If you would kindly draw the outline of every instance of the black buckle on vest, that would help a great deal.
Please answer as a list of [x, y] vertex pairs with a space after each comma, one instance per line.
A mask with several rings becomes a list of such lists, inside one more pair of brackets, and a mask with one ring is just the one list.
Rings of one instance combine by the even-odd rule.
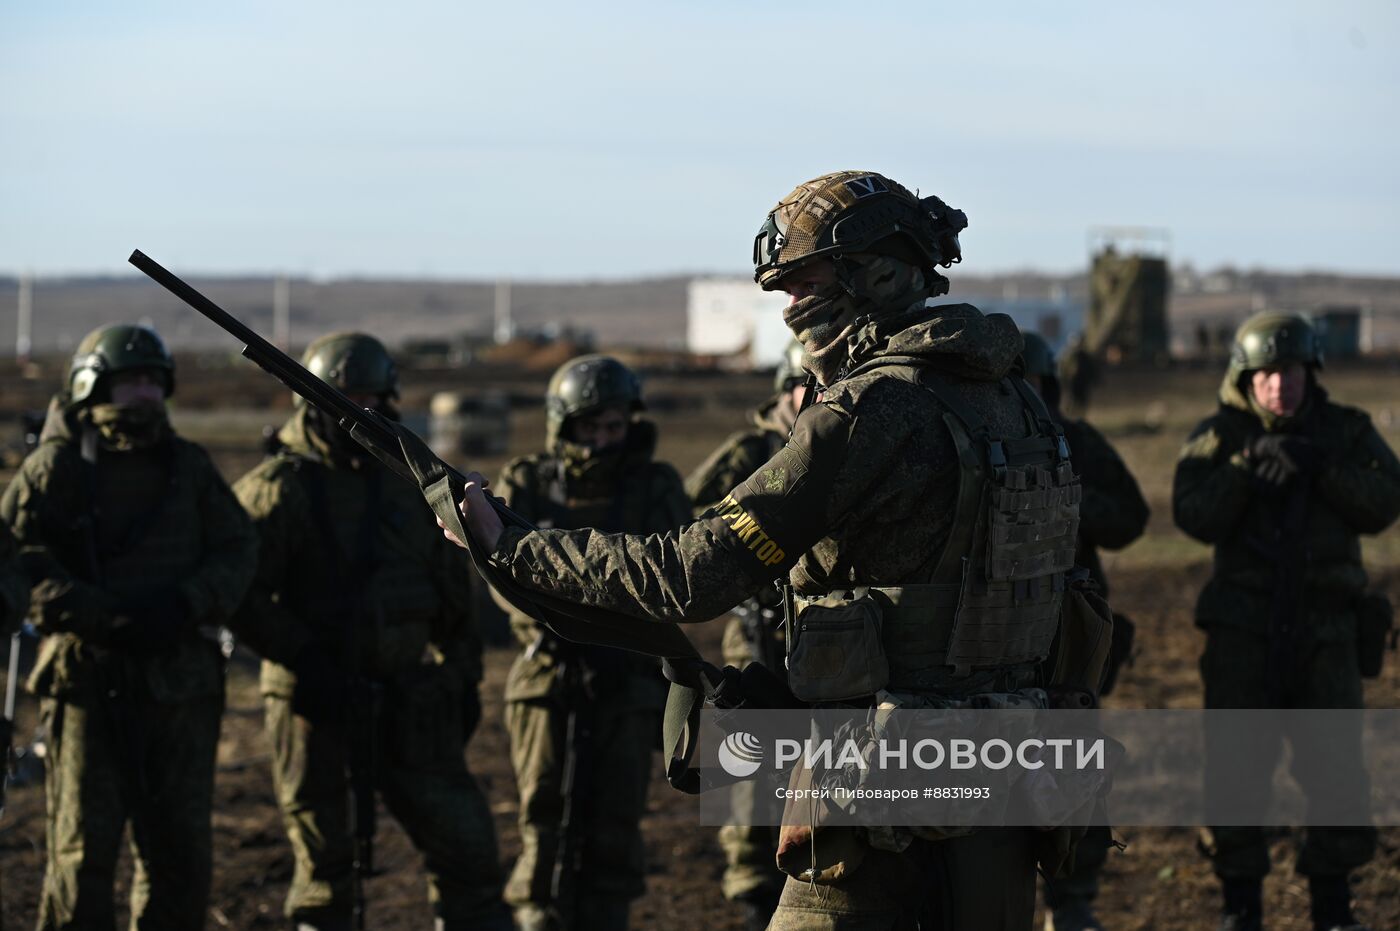
[[1005, 474], [1007, 466], [1007, 459], [1004, 445], [1001, 440], [988, 440], [988, 461], [996, 477], [1000, 478]]

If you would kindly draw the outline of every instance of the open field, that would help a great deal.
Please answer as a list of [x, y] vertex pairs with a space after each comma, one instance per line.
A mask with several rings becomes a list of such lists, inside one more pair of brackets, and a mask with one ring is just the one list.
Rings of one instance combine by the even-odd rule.
[[[1114, 605], [1138, 624], [1138, 654], [1109, 702], [1116, 707], [1198, 707], [1202, 701], [1196, 663], [1203, 639], [1192, 625], [1192, 604], [1206, 573], [1209, 551], [1177, 532], [1170, 522], [1170, 481], [1177, 448], [1193, 424], [1213, 408], [1217, 371], [1113, 373], [1098, 395], [1090, 418], [1104, 428], [1140, 481], [1154, 513], [1146, 538], [1104, 560], [1114, 586]], [[235, 663], [231, 671], [216, 793], [214, 907], [210, 928], [280, 928], [280, 911], [292, 864], [273, 800], [253, 667]], [[1129, 847], [1109, 860], [1099, 912], [1110, 929], [1184, 929], [1214, 926], [1216, 888], [1190, 829], [1122, 829], [1118, 832]], [[668, 790], [658, 766], [645, 828], [652, 870], [649, 891], [632, 912], [636, 928], [738, 929], [740, 916], [717, 893], [723, 862], [712, 830], [698, 828], [696, 801]], [[261, 426], [278, 422], [290, 406], [279, 387], [252, 369], [205, 369], [191, 364], [182, 366], [177, 423], [186, 434], [208, 444], [228, 478], [234, 479], [257, 460]], [[691, 376], [658, 373], [646, 382], [661, 431], [661, 455], [685, 471], [743, 422], [743, 407], [762, 398], [767, 382], [762, 376]], [[14, 789], [0, 836], [6, 928], [32, 927], [43, 862], [43, 793], [38, 786]], [[500, 694], [512, 651], [498, 646], [488, 651], [484, 722], [468, 753], [470, 764], [490, 795], [505, 862], [516, 852], [515, 798], [501, 717]], [[380, 823], [379, 876], [371, 882], [372, 926], [387, 931], [429, 927], [419, 860], [400, 829], [386, 815]], [[511, 454], [531, 451], [543, 437], [543, 413], [524, 404], [543, 393], [543, 379], [441, 372], [406, 372], [405, 407], [420, 409], [431, 390], [464, 383], [500, 385], [516, 400]], [[1400, 370], [1376, 367], [1323, 373], [1335, 399], [1368, 408], [1393, 447], [1400, 447]], [[1400, 829], [1382, 830], [1379, 857], [1360, 874], [1359, 914], [1375, 928], [1400, 928]], [[1266, 893], [1271, 929], [1306, 929], [1306, 884], [1291, 873], [1292, 850], [1280, 842]], [[1400, 529], [1365, 544], [1372, 576], [1400, 604]], [[39, 406], [55, 384], [52, 374], [27, 379], [0, 368], [0, 396], [5, 414]], [[1367, 684], [1368, 705], [1400, 708], [1400, 664], [1392, 656], [1381, 678]], [[711, 623], [689, 631], [706, 652], [717, 656], [721, 625]], [[20, 720], [23, 735], [34, 713], [27, 705]], [[500, 459], [473, 463], [493, 473]], [[227, 398], [238, 398], [238, 408], [221, 406]]]

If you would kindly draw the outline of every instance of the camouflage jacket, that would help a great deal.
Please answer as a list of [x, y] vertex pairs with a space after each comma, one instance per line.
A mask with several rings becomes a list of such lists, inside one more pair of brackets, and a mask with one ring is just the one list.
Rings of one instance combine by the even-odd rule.
[[1108, 586], [1098, 552], [1100, 548], [1115, 550], [1125, 547], [1144, 534], [1150, 511], [1136, 481], [1112, 446], [1102, 434], [1083, 420], [1061, 419], [1070, 448], [1073, 463], [1081, 479], [1083, 496], [1080, 505], [1079, 543], [1076, 554], [1076, 565], [1087, 569], [1107, 594]]
[[779, 422], [775, 416], [776, 399], [771, 400], [761, 408], [751, 413], [752, 428], [732, 435], [686, 478], [685, 487], [697, 516], [722, 499], [724, 495], [755, 472], [784, 446], [790, 432], [790, 427]]
[[[84, 460], [80, 448], [88, 429], [56, 399], [50, 407], [40, 445], [24, 462], [0, 501], [0, 509], [31, 565], [45, 567], [33, 590], [31, 615], [46, 638], [29, 686], [46, 696], [91, 696], [113, 688], [139, 689], [157, 700], [174, 702], [223, 693], [222, 660], [208, 634], [232, 614], [251, 579], [257, 560], [256, 539], [244, 513], [203, 448], [172, 434], [153, 449], [120, 451], [97, 448], [95, 462]], [[109, 648], [112, 616], [123, 600], [152, 595], [174, 588], [187, 608], [187, 634], [158, 652]]]
[[[1215, 547], [1213, 575], [1198, 601], [1197, 622], [1202, 626], [1230, 626], [1266, 632], [1277, 578], [1277, 562], [1269, 553], [1285, 511], [1284, 497], [1257, 483], [1243, 450], [1266, 429], [1239, 387], [1228, 376], [1221, 389], [1219, 410], [1194, 429], [1177, 462], [1173, 491], [1173, 511], [1176, 524], [1188, 534]], [[1280, 427], [1312, 438], [1328, 454], [1325, 466], [1313, 476], [1306, 504], [1306, 522], [1300, 541], [1305, 558], [1304, 588], [1309, 600], [1330, 609], [1312, 614], [1318, 637], [1346, 636], [1351, 624], [1350, 604], [1368, 582], [1362, 566], [1359, 534], [1381, 532], [1400, 516], [1400, 463], [1362, 411], [1332, 403], [1322, 388], [1314, 384], [1302, 411]]]
[[[904, 367], [877, 367], [836, 383], [799, 417], [784, 448], [696, 522], [648, 536], [590, 531], [505, 531], [492, 557], [493, 565], [522, 585], [562, 599], [578, 600], [638, 619], [638, 623], [705, 621], [720, 615], [776, 578], [787, 576], [798, 592], [818, 594], [853, 585], [897, 585], [927, 582], [949, 538], [955, 516], [960, 467], [953, 437], [943, 418], [948, 409]], [[984, 315], [969, 305], [914, 306], [901, 313], [867, 325], [849, 338], [852, 360], [859, 365], [886, 357], [916, 357], [950, 383], [966, 405], [998, 435], [1012, 439], [1032, 435], [1019, 398], [1002, 387], [1021, 348], [1020, 332], [1006, 315]]]
[[[655, 461], [656, 427], [646, 420], [633, 422], [624, 449], [615, 456], [595, 461], [564, 443], [554, 452], [519, 458], [507, 464], [492, 489], [514, 510], [539, 527], [564, 529], [593, 528], [598, 532], [661, 533], [690, 518], [690, 505], [678, 472], [668, 464]], [[550, 695], [555, 688], [555, 658], [546, 650], [529, 650], [541, 636], [541, 627], [533, 620], [510, 609], [512, 631], [531, 655], [520, 654], [512, 668], [506, 690], [508, 701]], [[635, 688], [641, 698], [659, 700], [657, 664], [650, 658], [600, 647], [566, 648], [582, 652], [591, 665], [642, 677], [646, 682]]]
[[19, 547], [7, 523], [0, 521], [0, 634], [8, 633], [20, 626], [28, 610], [30, 601], [30, 584], [19, 560]]
[[446, 542], [414, 486], [399, 480], [368, 456], [340, 461], [306, 423], [306, 410], [301, 410], [277, 434], [283, 449], [237, 481], [234, 491], [252, 519], [262, 546], [257, 574], [231, 626], [240, 639], [263, 657], [262, 687], [265, 694], [290, 696], [296, 678], [288, 667], [307, 646], [325, 649], [340, 663], [376, 678], [411, 677], [423, 663], [455, 665], [473, 683], [481, 678], [480, 644], [472, 599], [473, 572], [464, 553]]

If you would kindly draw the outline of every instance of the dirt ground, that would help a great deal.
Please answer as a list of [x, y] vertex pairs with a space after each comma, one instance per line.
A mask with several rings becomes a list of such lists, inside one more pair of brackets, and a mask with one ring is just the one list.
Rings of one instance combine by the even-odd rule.
[[[1137, 622], [1138, 652], [1109, 703], [1116, 707], [1198, 707], [1202, 701], [1196, 663], [1203, 639], [1191, 623], [1193, 600], [1208, 571], [1209, 550], [1188, 540], [1170, 525], [1169, 492], [1174, 455], [1191, 426], [1212, 408], [1217, 372], [1186, 371], [1116, 374], [1100, 393], [1090, 418], [1103, 427], [1140, 480], [1154, 513], [1146, 538], [1107, 559], [1115, 607]], [[253, 667], [236, 663], [231, 669], [216, 788], [214, 889], [211, 928], [283, 927], [280, 910], [293, 864], [274, 804]], [[740, 928], [740, 915], [717, 891], [723, 861], [712, 830], [697, 827], [697, 802], [667, 788], [658, 765], [644, 828], [649, 854], [649, 893], [633, 907], [634, 927], [721, 931]], [[1109, 929], [1183, 929], [1213, 926], [1217, 904], [1215, 886], [1192, 829], [1136, 829], [1126, 825], [1117, 831], [1128, 847], [1108, 860], [1099, 912]], [[238, 376], [192, 372], [182, 378], [183, 405], [177, 421], [184, 433], [207, 443], [231, 480], [257, 460], [257, 428], [285, 414], [284, 402], [255, 371]], [[685, 471], [742, 422], [742, 406], [763, 394], [763, 378], [705, 379], [667, 375], [649, 381], [662, 434], [661, 454]], [[5, 928], [31, 928], [44, 864], [43, 791], [32, 785], [13, 788], [0, 835]], [[491, 798], [503, 863], [508, 865], [518, 848], [514, 786], [507, 756], [500, 695], [512, 650], [497, 646], [486, 654], [485, 719], [468, 752], [469, 764]], [[384, 814], [378, 838], [378, 875], [369, 885], [372, 927], [389, 931], [430, 927], [420, 860], [397, 825]], [[1358, 875], [1359, 914], [1374, 928], [1400, 928], [1400, 829], [1382, 830], [1379, 856]], [[1394, 368], [1325, 373], [1336, 398], [1369, 409], [1394, 448], [1400, 448], [1400, 381]], [[1266, 890], [1271, 929], [1306, 929], [1307, 885], [1292, 873], [1292, 847], [1280, 836]], [[1372, 577], [1400, 604], [1400, 531], [1393, 529], [1365, 546]], [[53, 382], [0, 374], [5, 410], [34, 407]], [[1392, 656], [1381, 678], [1367, 684], [1368, 706], [1400, 708], [1400, 665]], [[512, 452], [527, 451], [542, 437], [542, 416], [521, 406], [514, 419]], [[713, 623], [690, 630], [703, 651], [717, 656], [721, 625]], [[275, 410], [213, 411], [213, 401], [231, 396], [256, 405], [276, 402]], [[426, 375], [405, 402], [420, 403], [429, 380]], [[539, 395], [542, 384], [512, 386], [524, 398]], [[21, 711], [21, 740], [34, 714], [28, 703]], [[480, 464], [490, 472], [499, 459]]]

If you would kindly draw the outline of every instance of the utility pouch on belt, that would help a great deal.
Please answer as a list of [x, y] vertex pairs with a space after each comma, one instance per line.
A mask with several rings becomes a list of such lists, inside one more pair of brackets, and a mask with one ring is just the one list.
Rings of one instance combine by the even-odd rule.
[[1098, 593], [1097, 587], [1084, 569], [1076, 569], [1069, 578], [1061, 605], [1060, 622], [1047, 664], [1047, 690], [1052, 696], [1052, 705], [1062, 704], [1067, 700], [1071, 707], [1091, 707], [1101, 690], [1113, 640], [1113, 615], [1107, 603]]
[[796, 698], [809, 703], [848, 700], [871, 695], [887, 686], [889, 679], [889, 668], [881, 634], [882, 614], [880, 604], [868, 589], [858, 588], [812, 598], [797, 597], [794, 640], [789, 657], [789, 685]]
[[1393, 609], [1387, 596], [1378, 592], [1368, 592], [1359, 597], [1356, 608], [1358, 619], [1357, 653], [1359, 670], [1362, 677], [1373, 678], [1378, 677], [1382, 669], [1385, 652], [1388, 646], [1392, 646]]

